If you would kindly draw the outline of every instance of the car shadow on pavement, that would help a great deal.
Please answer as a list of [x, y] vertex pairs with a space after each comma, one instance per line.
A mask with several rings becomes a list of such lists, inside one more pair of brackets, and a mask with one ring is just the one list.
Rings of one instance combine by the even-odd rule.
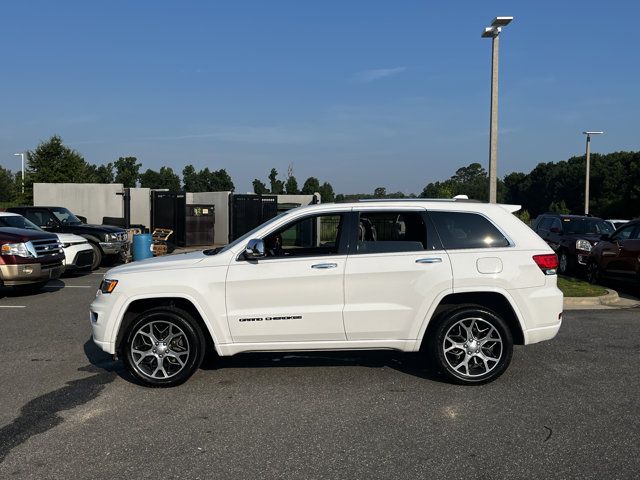
[[241, 368], [304, 367], [357, 367], [380, 368], [391, 368], [397, 371], [420, 378], [440, 382], [446, 382], [427, 363], [424, 354], [418, 353], [407, 353], [387, 351], [326, 351], [324, 352], [276, 352], [243, 353], [228, 357], [220, 357], [216, 355], [208, 355], [202, 365], [202, 370], [210, 370], [230, 368]]
[[16, 287], [0, 287], [0, 299], [5, 297], [12, 298], [18, 298], [27, 296], [32, 297], [38, 295], [46, 294], [53, 291], [57, 291], [62, 289], [65, 287], [65, 283], [61, 280], [55, 279], [57, 280], [50, 280], [45, 286], [37, 286], [27, 285]]
[[[299, 367], [350, 367], [391, 368], [397, 371], [420, 378], [442, 383], [447, 383], [438, 374], [427, 365], [424, 355], [417, 353], [408, 353], [385, 351], [342, 351], [338, 352], [275, 352], [243, 353], [228, 357], [221, 357], [216, 354], [207, 354], [200, 369], [207, 371], [231, 368], [252, 368], [256, 369], [278, 367], [294, 368]], [[114, 360], [112, 356], [99, 349], [90, 337], [84, 345], [85, 354], [91, 365], [92, 371], [97, 372], [101, 371], [112, 372], [128, 382], [142, 386], [146, 386], [127, 371], [121, 360]]]

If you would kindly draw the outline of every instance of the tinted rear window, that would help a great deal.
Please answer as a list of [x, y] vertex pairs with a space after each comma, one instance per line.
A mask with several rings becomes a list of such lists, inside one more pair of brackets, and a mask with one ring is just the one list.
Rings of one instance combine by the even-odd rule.
[[453, 212], [443, 212], [431, 211], [430, 215], [442, 240], [445, 249], [464, 249], [487, 248], [505, 247], [509, 246], [509, 242], [501, 232], [487, 219], [481, 215], [473, 213]]

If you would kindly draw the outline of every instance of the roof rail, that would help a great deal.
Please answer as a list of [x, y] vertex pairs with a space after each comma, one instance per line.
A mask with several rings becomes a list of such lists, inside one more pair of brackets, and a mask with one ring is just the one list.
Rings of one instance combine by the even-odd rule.
[[478, 200], [461, 198], [451, 198], [453, 199], [445, 198], [375, 198], [371, 199], [358, 199], [358, 202], [370, 202], [374, 203], [381, 202], [444, 202], [473, 203], [484, 203]]

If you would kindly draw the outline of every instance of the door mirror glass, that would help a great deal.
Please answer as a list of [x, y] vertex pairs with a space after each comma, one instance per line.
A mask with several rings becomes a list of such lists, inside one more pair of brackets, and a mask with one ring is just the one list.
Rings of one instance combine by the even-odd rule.
[[265, 251], [265, 247], [263, 239], [251, 239], [245, 248], [244, 253], [244, 257], [249, 260], [254, 260], [260, 258], [266, 257]]
[[550, 232], [553, 233], [558, 234], [562, 234], [562, 230], [560, 228], [556, 227], [551, 227]]

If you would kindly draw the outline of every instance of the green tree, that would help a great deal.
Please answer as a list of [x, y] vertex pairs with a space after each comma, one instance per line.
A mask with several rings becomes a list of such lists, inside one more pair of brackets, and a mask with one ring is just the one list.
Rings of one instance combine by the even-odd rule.
[[277, 179], [278, 171], [274, 168], [272, 168], [268, 177], [270, 182], [270, 190], [272, 194], [284, 194], [284, 182]]
[[252, 183], [253, 187], [254, 193], [259, 194], [266, 194], [270, 193], [268, 188], [267, 188], [266, 184], [258, 179], [254, 179]]
[[307, 195], [311, 195], [317, 192], [319, 192], [320, 188], [320, 184], [319, 180], [315, 177], [309, 177], [304, 183], [302, 188], [301, 193]]
[[46, 182], [49, 183], [79, 183], [90, 182], [92, 179], [92, 173], [89, 166], [80, 153], [64, 145], [61, 138], [55, 134], [48, 140], [39, 144], [34, 151], [27, 151], [27, 171], [29, 175], [29, 187], [34, 183]]
[[335, 201], [335, 194], [332, 186], [328, 182], [324, 182], [318, 189], [318, 193], [320, 193], [322, 203], [331, 203]]
[[113, 163], [116, 171], [115, 178], [115, 183], [121, 183], [126, 188], [130, 188], [135, 187], [139, 179], [141, 164], [137, 162], [137, 158], [131, 156], [127, 157], [121, 157]]
[[192, 165], [187, 165], [183, 170], [183, 177], [184, 189], [189, 192], [226, 191], [235, 191], [235, 186], [230, 176], [225, 169], [210, 171], [208, 167], [198, 172], [195, 169]]
[[180, 191], [181, 184], [179, 176], [175, 173], [171, 167], [161, 167], [159, 171], [148, 169], [142, 174], [140, 176], [140, 183], [141, 187], [156, 189], [167, 189], [173, 192]]
[[386, 192], [386, 188], [384, 187], [378, 187], [374, 189], [374, 194], [373, 194], [375, 198], [382, 198], [386, 197], [387, 193]]
[[0, 202], [10, 202], [14, 200], [16, 191], [15, 190], [16, 187], [14, 179], [14, 175], [11, 171], [0, 166]]
[[210, 171], [206, 168], [200, 173], [204, 178], [204, 182], [208, 191], [214, 192], [217, 191], [235, 191], [235, 186], [230, 176], [225, 169]]

